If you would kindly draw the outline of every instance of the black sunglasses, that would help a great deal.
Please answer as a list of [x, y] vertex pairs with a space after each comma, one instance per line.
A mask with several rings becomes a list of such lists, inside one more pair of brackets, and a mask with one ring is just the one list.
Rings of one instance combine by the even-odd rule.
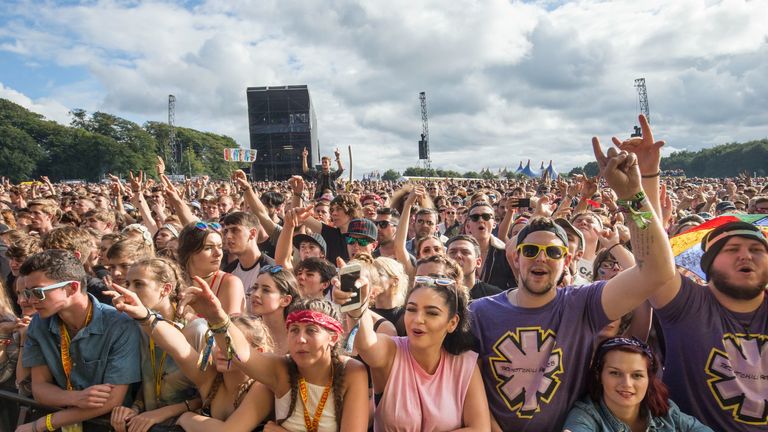
[[478, 222], [481, 218], [485, 221], [489, 221], [493, 216], [489, 213], [483, 213], [481, 214], [473, 214], [469, 215], [469, 218], [474, 222]]
[[398, 225], [386, 220], [381, 220], [383, 221], [376, 221], [374, 222], [377, 227], [381, 229], [385, 229], [389, 227], [391, 225], [395, 227]]

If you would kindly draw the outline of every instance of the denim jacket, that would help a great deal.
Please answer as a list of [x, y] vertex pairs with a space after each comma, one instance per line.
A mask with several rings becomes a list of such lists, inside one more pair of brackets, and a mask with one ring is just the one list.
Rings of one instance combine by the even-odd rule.
[[[617, 432], [631, 432], [631, 428], [615, 417], [602, 400], [598, 403], [593, 402], [588, 395], [575, 403], [569, 413], [563, 429], [572, 432], [589, 432], [594, 431]], [[669, 400], [669, 413], [663, 417], [655, 417], [648, 413], [648, 432], [672, 432], [676, 431], [691, 432], [712, 432], [712, 430], [693, 417], [682, 412], [675, 403]]]

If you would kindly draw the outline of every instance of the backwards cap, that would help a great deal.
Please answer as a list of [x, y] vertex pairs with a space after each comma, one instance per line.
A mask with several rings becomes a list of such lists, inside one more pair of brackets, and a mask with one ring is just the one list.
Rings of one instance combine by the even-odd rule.
[[731, 237], [736, 236], [756, 240], [761, 242], [768, 250], [768, 241], [765, 236], [759, 228], [747, 222], [733, 221], [722, 225], [712, 230], [703, 237], [701, 243], [701, 248], [704, 252], [700, 264], [701, 268], [709, 281], [709, 272], [714, 259]]

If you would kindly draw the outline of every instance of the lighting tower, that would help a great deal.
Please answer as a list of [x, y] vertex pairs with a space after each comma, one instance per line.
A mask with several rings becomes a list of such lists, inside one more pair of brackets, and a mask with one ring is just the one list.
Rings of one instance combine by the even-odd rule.
[[171, 153], [171, 158], [166, 158], [170, 163], [171, 172], [175, 175], [179, 174], [181, 159], [181, 149], [176, 140], [175, 127], [175, 110], [176, 98], [172, 94], [168, 96], [168, 115], [169, 137], [168, 146]]
[[[646, 85], [644, 78], [639, 78], [634, 80], [634, 86], [637, 90], [639, 99], [639, 110], [641, 114], [644, 114], [649, 124], [650, 124], [650, 120], [648, 99]], [[634, 137], [641, 136], [641, 130], [639, 126], [634, 126], [635, 132], [631, 135]]]
[[424, 162], [424, 167], [428, 169], [431, 168], [431, 162], [429, 146], [428, 114], [427, 113], [426, 96], [425, 92], [420, 92], [419, 96], [421, 108], [422, 126], [421, 140], [419, 142], [419, 160]]

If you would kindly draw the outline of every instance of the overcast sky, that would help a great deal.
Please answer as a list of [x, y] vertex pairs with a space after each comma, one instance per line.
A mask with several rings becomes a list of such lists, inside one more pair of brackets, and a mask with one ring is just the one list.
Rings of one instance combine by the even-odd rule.
[[657, 137], [667, 140], [667, 152], [768, 137], [768, 0], [690, 1], [556, 1], [372, 0], [367, 2], [270, 0], [150, 1], [2, 1], [0, 6], [0, 95], [66, 125], [72, 108], [112, 113], [137, 122], [167, 121], [167, 95], [176, 95], [176, 125], [233, 136], [242, 147], [249, 147], [245, 87], [308, 84], [314, 103], [322, 152], [329, 155], [334, 147], [353, 146], [357, 171], [415, 166], [421, 121], [418, 92], [427, 93], [433, 167], [461, 170], [508, 167], [515, 169], [520, 160], [532, 159], [533, 166], [552, 159], [561, 172], [592, 160], [590, 137], [597, 134], [608, 144], [611, 135], [626, 137], [637, 122], [638, 98], [633, 79], [646, 78], [652, 123]]

